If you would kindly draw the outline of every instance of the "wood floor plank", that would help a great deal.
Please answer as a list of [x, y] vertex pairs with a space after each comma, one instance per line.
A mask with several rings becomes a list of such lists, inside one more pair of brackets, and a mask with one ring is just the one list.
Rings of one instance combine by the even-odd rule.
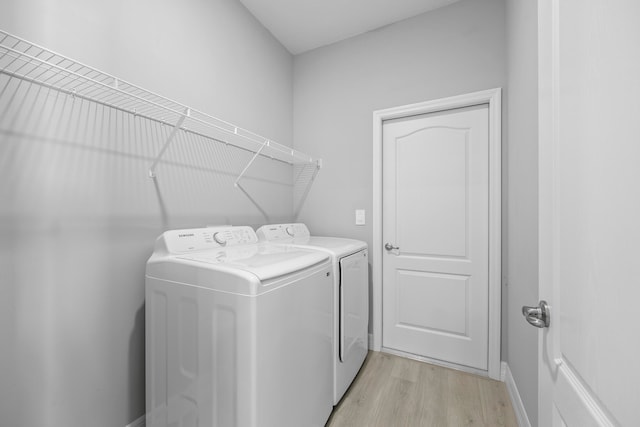
[[453, 426], [484, 426], [483, 416], [483, 412], [479, 395], [480, 391], [477, 377], [452, 370], [449, 370], [447, 378], [449, 386], [449, 392], [447, 395], [449, 401], [447, 405], [447, 424]]
[[410, 398], [415, 394], [413, 388], [415, 387], [415, 383], [407, 380], [391, 377], [387, 385], [386, 390], [379, 404], [378, 410], [372, 424], [377, 427], [389, 426], [394, 425], [400, 427], [410, 426], [411, 424], [407, 422], [411, 417], [411, 405]]
[[470, 426], [493, 427], [498, 426], [517, 427], [516, 419], [505, 387], [503, 383], [474, 375], [380, 352], [370, 352], [360, 372], [340, 403], [335, 408], [325, 427], [455, 427]]
[[490, 426], [513, 426], [517, 425], [517, 420], [510, 401], [509, 395], [504, 383], [497, 381], [487, 380], [479, 382], [480, 390], [480, 397], [484, 414], [485, 423]]
[[416, 418], [416, 426], [431, 426], [442, 427], [447, 426], [447, 421], [445, 409], [448, 401], [449, 387], [447, 379], [448, 374], [447, 370], [441, 368], [430, 364], [412, 361], [420, 366], [420, 373], [417, 391], [416, 401], [419, 408]]
[[397, 357], [393, 357], [393, 367], [391, 372], [391, 376], [401, 379], [413, 382], [417, 382], [420, 370], [420, 364], [415, 363], [415, 361], [405, 358]]
[[327, 424], [333, 426], [372, 425], [378, 411], [378, 402], [382, 400], [381, 394], [385, 392], [392, 368], [393, 360], [392, 356], [387, 354], [370, 352], [360, 372], [345, 395], [334, 410]]

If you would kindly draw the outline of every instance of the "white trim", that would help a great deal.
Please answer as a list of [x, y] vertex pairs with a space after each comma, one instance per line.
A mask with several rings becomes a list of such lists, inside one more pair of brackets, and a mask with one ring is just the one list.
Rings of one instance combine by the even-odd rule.
[[144, 414], [131, 423], [124, 427], [146, 427], [145, 414]]
[[505, 384], [516, 416], [519, 427], [531, 427], [531, 424], [528, 418], [525, 408], [508, 364], [506, 362], [502, 362], [501, 379]]
[[382, 122], [386, 116], [379, 111], [374, 111], [373, 116], [373, 190], [372, 224], [373, 230], [373, 246], [369, 252], [372, 264], [372, 292], [371, 296], [372, 300], [372, 333], [373, 337], [372, 348], [375, 351], [381, 351], [382, 345], [382, 246], [382, 128]]
[[560, 359], [563, 363], [560, 364], [557, 374], [556, 385], [554, 392], [559, 396], [554, 402], [561, 414], [567, 416], [565, 422], [569, 425], [590, 425], [602, 427], [614, 427], [620, 424], [614, 421], [614, 416], [610, 414], [604, 405], [600, 403], [597, 397], [568, 363], [562, 359]]
[[501, 88], [496, 88], [483, 91], [381, 110], [373, 111], [373, 210], [372, 214], [373, 236], [373, 247], [370, 251], [372, 262], [372, 322], [373, 338], [372, 349], [379, 352], [382, 347], [382, 129], [383, 121], [397, 118], [482, 104], [489, 104], [489, 165], [490, 169], [489, 210], [489, 314], [488, 377], [495, 379], [500, 378], [501, 291], [501, 176], [502, 172], [501, 135]]

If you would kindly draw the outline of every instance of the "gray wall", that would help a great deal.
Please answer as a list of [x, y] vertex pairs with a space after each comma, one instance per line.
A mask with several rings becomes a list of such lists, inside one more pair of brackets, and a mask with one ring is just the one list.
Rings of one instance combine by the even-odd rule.
[[[372, 112], [381, 109], [493, 88], [506, 86], [505, 12], [503, 0], [464, 0], [452, 5], [338, 43], [296, 56], [294, 60], [294, 139], [296, 148], [321, 152], [324, 164], [299, 218], [308, 225], [312, 233], [350, 237], [367, 241], [371, 246], [373, 233], [371, 224], [372, 202]], [[367, 209], [367, 226], [354, 226], [354, 211], [357, 207]]]
[[536, 305], [538, 300], [538, 146], [538, 124], [537, 1], [525, 0], [507, 0], [507, 46], [508, 68], [507, 117], [509, 147], [508, 152], [508, 278], [505, 293], [507, 304], [505, 331], [507, 338], [506, 357], [532, 425], [537, 425], [537, 362], [538, 330], [530, 326], [524, 321], [520, 309], [523, 305]]
[[[181, 134], [159, 166], [157, 183], [147, 178], [147, 169], [171, 129], [0, 76], [0, 276], [0, 424], [13, 427], [70, 426], [123, 427], [144, 414], [144, 267], [156, 237], [165, 229], [225, 223], [260, 225], [266, 219], [231, 183], [248, 157], [245, 153]], [[292, 56], [235, 0], [144, 0], [131, 2], [123, 0], [0, 0], [0, 28], [198, 109], [206, 111], [290, 146], [292, 138]], [[267, 159], [250, 172], [246, 187], [275, 222], [292, 219], [292, 169]]]

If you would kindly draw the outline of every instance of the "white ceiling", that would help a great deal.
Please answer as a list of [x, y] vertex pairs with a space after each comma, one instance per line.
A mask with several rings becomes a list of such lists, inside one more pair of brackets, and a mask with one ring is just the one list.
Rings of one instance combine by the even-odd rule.
[[451, 4], [460, 0], [240, 0], [247, 8], [293, 55], [333, 43], [405, 19]]

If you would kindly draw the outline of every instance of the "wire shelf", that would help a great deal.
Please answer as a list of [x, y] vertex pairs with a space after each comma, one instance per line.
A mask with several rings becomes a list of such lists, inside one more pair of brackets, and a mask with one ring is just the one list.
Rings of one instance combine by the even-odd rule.
[[191, 132], [218, 142], [228, 144], [256, 154], [251, 162], [239, 176], [236, 185], [257, 155], [290, 164], [314, 163], [318, 169], [322, 162], [298, 151], [228, 122], [174, 101], [42, 47], [0, 30], [0, 72], [9, 76], [59, 91], [63, 93], [171, 126], [175, 127], [174, 131], [167, 141], [150, 169], [150, 176], [154, 176], [154, 169], [177, 130]]

